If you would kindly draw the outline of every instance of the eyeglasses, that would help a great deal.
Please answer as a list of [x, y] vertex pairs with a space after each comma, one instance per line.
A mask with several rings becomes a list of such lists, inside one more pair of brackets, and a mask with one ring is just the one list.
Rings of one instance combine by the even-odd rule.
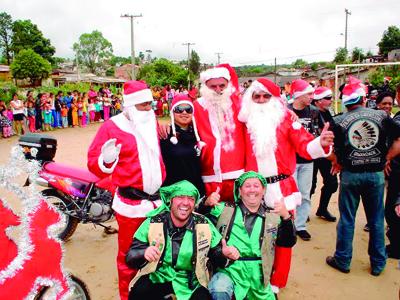
[[188, 105], [178, 105], [180, 106], [176, 106], [173, 111], [175, 112], [173, 113], [177, 113], [179, 114], [184, 112], [184, 111], [189, 114], [193, 113], [193, 109], [192, 106]]

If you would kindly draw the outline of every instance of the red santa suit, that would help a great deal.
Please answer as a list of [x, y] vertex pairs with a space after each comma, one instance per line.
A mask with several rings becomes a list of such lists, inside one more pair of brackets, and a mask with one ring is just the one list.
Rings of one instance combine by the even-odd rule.
[[[296, 167], [296, 153], [309, 160], [321, 157], [326, 157], [329, 153], [329, 148], [322, 148], [319, 138], [314, 139], [314, 136], [307, 132], [299, 122], [292, 122], [292, 116], [288, 110], [280, 99], [280, 90], [274, 83], [266, 79], [257, 79], [249, 88], [243, 97], [242, 108], [239, 115], [239, 120], [246, 122], [247, 129], [246, 138], [246, 171], [254, 170], [258, 172], [267, 178], [282, 175], [282, 179], [276, 182], [268, 183], [265, 196], [264, 198], [267, 206], [274, 207], [274, 203], [281, 201], [282, 198], [288, 210], [293, 210], [300, 204], [302, 199], [293, 175]], [[253, 116], [248, 110], [248, 105], [259, 105], [257, 104], [251, 104], [252, 96], [255, 91], [261, 91], [272, 95], [271, 101], [275, 101], [274, 111], [270, 106], [273, 115], [281, 115], [274, 124], [266, 125], [272, 127], [260, 127], [264, 130], [275, 130], [272, 135], [268, 143], [260, 145], [257, 140], [257, 135], [250, 125], [251, 119]], [[281, 288], [286, 285], [290, 268], [291, 256], [291, 248], [276, 247], [274, 266], [274, 272], [271, 278], [271, 285]], [[261, 149], [256, 147], [264, 147]]]
[[232, 89], [231, 102], [231, 112], [230, 119], [225, 119], [225, 122], [230, 126], [230, 131], [225, 138], [221, 137], [220, 129], [218, 129], [216, 112], [206, 98], [200, 97], [194, 104], [194, 113], [200, 138], [205, 144], [201, 152], [201, 158], [202, 178], [205, 185], [207, 196], [220, 187], [221, 201], [233, 201], [233, 188], [234, 180], [240, 176], [244, 171], [245, 161], [244, 124], [238, 121], [238, 114], [240, 107], [240, 100], [238, 90], [237, 76], [229, 65], [221, 65], [216, 68], [210, 69], [201, 74], [201, 81], [205, 84], [209, 79], [216, 78], [224, 78], [231, 82], [230, 88]]
[[[113, 202], [113, 207], [119, 227], [117, 264], [119, 277], [120, 296], [123, 300], [127, 299], [129, 282], [133, 278], [137, 271], [129, 268], [125, 263], [125, 255], [132, 241], [133, 235], [145, 218], [147, 213], [161, 205], [161, 200], [151, 201], [147, 200], [121, 197], [118, 188], [125, 187], [131, 187], [151, 195], [158, 191], [165, 177], [165, 169], [157, 139], [156, 122], [154, 118], [154, 129], [146, 133], [139, 131], [132, 121], [128, 120], [125, 113], [120, 113], [104, 123], [98, 131], [88, 150], [88, 169], [99, 177], [112, 176], [112, 182], [118, 187]], [[111, 139], [116, 139], [115, 145], [121, 145], [119, 156], [113, 163], [105, 164], [103, 160], [102, 146]], [[140, 99], [138, 103], [146, 102], [148, 97], [152, 99], [151, 94], [139, 92]], [[127, 94], [127, 89], [124, 85], [124, 100], [125, 106], [131, 100]], [[152, 141], [148, 135], [155, 135]]]

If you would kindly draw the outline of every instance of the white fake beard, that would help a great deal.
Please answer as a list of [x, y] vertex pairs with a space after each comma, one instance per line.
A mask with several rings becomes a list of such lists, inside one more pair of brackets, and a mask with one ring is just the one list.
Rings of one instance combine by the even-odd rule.
[[200, 89], [200, 93], [202, 97], [206, 100], [206, 109], [210, 112], [214, 113], [216, 117], [215, 121], [217, 125], [221, 138], [221, 142], [222, 148], [226, 151], [232, 151], [235, 145], [232, 135], [235, 129], [235, 124], [233, 116], [232, 103], [231, 96], [233, 92], [233, 88], [230, 82], [227, 88], [220, 94], [209, 88], [204, 84]]
[[153, 110], [145, 111], [141, 111], [137, 110], [135, 106], [131, 106], [133, 107], [126, 108], [130, 121], [133, 125], [137, 133], [141, 135], [142, 138], [149, 147], [150, 149], [154, 150], [158, 150], [159, 145], [158, 144], [157, 121]]
[[269, 102], [260, 104], [252, 101], [248, 104], [248, 118], [246, 123], [253, 145], [253, 150], [256, 156], [260, 158], [264, 157], [270, 152], [274, 153], [277, 147], [276, 130], [284, 115], [285, 111], [283, 106], [279, 99], [275, 99], [272, 97]]

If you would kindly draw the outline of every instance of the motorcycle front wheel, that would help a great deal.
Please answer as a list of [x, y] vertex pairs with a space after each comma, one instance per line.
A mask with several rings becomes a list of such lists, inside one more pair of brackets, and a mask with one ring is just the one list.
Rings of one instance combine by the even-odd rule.
[[65, 219], [65, 226], [61, 230], [57, 237], [63, 241], [67, 241], [72, 235], [75, 231], [79, 223], [79, 219], [75, 218], [66, 213], [72, 209], [74, 205], [70, 200], [62, 197], [58, 194], [56, 190], [52, 189], [47, 189], [42, 191], [43, 195], [48, 202], [62, 212]]
[[[90, 297], [88, 289], [86, 285], [82, 280], [75, 276], [71, 274], [70, 273], [71, 283], [71, 292], [69, 296], [68, 296], [66, 300], [90, 300]], [[39, 292], [35, 297], [34, 300], [49, 300], [55, 297], [53, 295], [52, 292], [51, 287], [42, 287]]]

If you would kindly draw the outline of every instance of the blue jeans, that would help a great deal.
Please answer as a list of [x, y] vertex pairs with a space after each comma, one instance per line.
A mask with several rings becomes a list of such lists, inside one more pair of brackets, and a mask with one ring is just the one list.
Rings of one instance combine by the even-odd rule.
[[219, 272], [215, 274], [214, 274], [209, 283], [208, 286], [209, 291], [213, 300], [231, 300], [234, 290], [234, 286], [233, 282], [227, 274]]
[[313, 162], [307, 163], [296, 164], [296, 170], [294, 174], [295, 179], [299, 190], [302, 196], [302, 200], [301, 205], [297, 206], [296, 213], [295, 226], [297, 231], [306, 230], [306, 221], [309, 216], [311, 208], [310, 192], [312, 184], [313, 174]]
[[384, 269], [386, 262], [386, 253], [384, 235], [384, 206], [383, 202], [384, 190], [384, 176], [383, 172], [372, 172], [354, 173], [347, 171], [343, 171], [341, 175], [339, 197], [339, 206], [340, 218], [337, 227], [337, 236], [336, 251], [334, 255], [338, 265], [345, 269], [350, 269], [350, 265], [352, 257], [352, 246], [356, 213], [359, 205], [360, 197], [363, 203], [368, 225], [370, 229], [369, 236], [368, 253], [370, 257], [371, 269], [379, 272]]

